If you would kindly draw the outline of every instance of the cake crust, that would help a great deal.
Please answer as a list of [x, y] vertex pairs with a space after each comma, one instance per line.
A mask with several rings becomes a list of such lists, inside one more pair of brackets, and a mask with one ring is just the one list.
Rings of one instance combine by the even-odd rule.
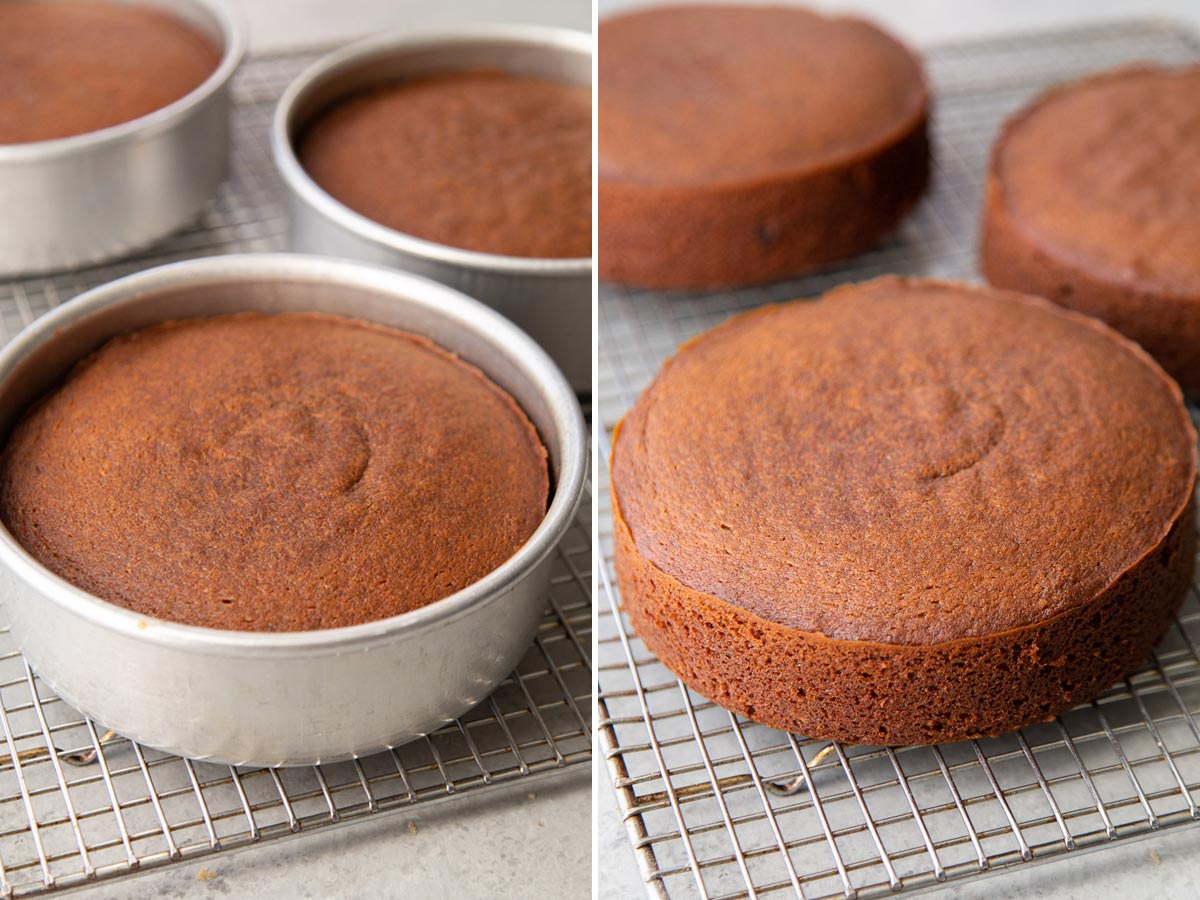
[[416, 237], [469, 250], [517, 257], [582, 259], [591, 257], [591, 102], [588, 88], [539, 78], [482, 70], [433, 74], [375, 88], [341, 100], [317, 116], [300, 138], [298, 152], [301, 164], [317, 184], [338, 201], [375, 222]]
[[103, 599], [151, 617], [212, 628], [260, 631], [302, 631], [352, 625], [405, 613], [454, 593], [494, 570], [521, 547], [546, 515], [549, 486], [546, 453], [529, 420], [512, 399], [480, 372], [421, 337], [364, 322], [326, 315], [248, 313], [168, 322], [112, 339], [84, 362], [18, 422], [0, 458], [0, 518], [23, 547], [51, 571]]
[[[1176, 387], [1141, 350], [1101, 324], [1028, 297], [927, 281], [887, 278], [836, 291], [817, 304], [789, 304], [739, 316], [685, 346], [635, 404], [614, 437], [612, 464], [616, 572], [624, 604], [641, 639], [677, 675], [710, 699], [753, 719], [813, 737], [874, 744], [930, 743], [1001, 733], [1049, 717], [1091, 697], [1140, 663], [1168, 626], [1190, 582], [1194, 551], [1195, 434]], [[1115, 396], [1096, 398], [1086, 386], [1119, 382]]]
[[669, 6], [606, 19], [599, 27], [599, 262], [601, 278], [652, 288], [708, 288], [770, 281], [796, 275], [862, 251], [896, 224], [918, 199], [929, 177], [928, 94], [920, 63], [911, 52], [872, 25], [853, 18], [829, 18], [795, 7]]
[[0, 145], [42, 141], [88, 133], [140, 118], [181, 98], [202, 84], [218, 67], [221, 55], [201, 32], [176, 17], [150, 6], [95, 0], [9, 0], [0, 4], [0, 123]]
[[1171, 69], [1135, 65], [1054, 87], [1006, 122], [993, 150], [985, 191], [980, 265], [988, 281], [996, 286], [1028, 292], [1099, 318], [1144, 346], [1189, 394], [1200, 390], [1200, 261], [1195, 252], [1200, 240], [1200, 112], [1194, 99], [1200, 92], [1200, 66]]

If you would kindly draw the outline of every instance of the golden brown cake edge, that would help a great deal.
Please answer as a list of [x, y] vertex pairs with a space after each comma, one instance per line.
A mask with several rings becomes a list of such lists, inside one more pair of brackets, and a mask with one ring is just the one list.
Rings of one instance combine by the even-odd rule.
[[1165, 293], [1131, 281], [1121, 282], [1086, 271], [1037, 241], [1011, 214], [998, 168], [999, 158], [1007, 139], [1034, 113], [1066, 91], [1119, 78], [1128, 73], [1160, 71], [1165, 67], [1135, 63], [1050, 87], [1005, 121], [990, 153], [984, 190], [978, 264], [987, 282], [995, 287], [1036, 295], [1101, 320], [1141, 345], [1180, 385], [1185, 394], [1200, 394], [1200, 296]]
[[[838, 639], [782, 626], [706, 592], [689, 587], [641, 555], [621, 512], [620, 493], [611, 475], [624, 419], [615, 428], [609, 462], [616, 579], [624, 610], [645, 646], [684, 682], [720, 706], [767, 725], [815, 738], [873, 745], [930, 744], [999, 735], [1052, 717], [1094, 697], [1141, 664], [1169, 627], [1191, 584], [1195, 561], [1197, 448], [1192, 440], [1190, 488], [1163, 536], [1092, 600], [1043, 621], [977, 638], [962, 638], [928, 646]], [[1056, 308], [1056, 312], [1111, 335], [1156, 370], [1183, 406], [1179, 389], [1144, 350], [1103, 323], [1073, 311]], [[959, 679], [955, 698], [940, 702], [950, 677]], [[679, 353], [703, 338], [702, 334], [680, 345]], [[854, 286], [848, 284], [827, 293], [826, 299]], [[763, 307], [731, 318], [755, 316]], [[1051, 305], [1038, 297], [1026, 297], [1035, 304]]]

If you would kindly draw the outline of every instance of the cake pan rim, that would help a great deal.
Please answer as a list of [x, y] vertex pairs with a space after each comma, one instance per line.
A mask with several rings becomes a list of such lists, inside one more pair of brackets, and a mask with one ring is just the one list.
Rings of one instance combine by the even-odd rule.
[[270, 141], [273, 160], [288, 192], [303, 204], [310, 213], [379, 248], [459, 268], [530, 277], [589, 276], [593, 263], [593, 256], [568, 258], [513, 256], [466, 249], [433, 241], [383, 225], [339, 202], [312, 179], [300, 163], [292, 137], [293, 123], [297, 106], [309, 92], [369, 62], [412, 51], [453, 44], [484, 45], [505, 41], [593, 57], [591, 35], [575, 29], [523, 24], [492, 24], [452, 29], [448, 28], [417, 32], [396, 30], [363, 38], [325, 54], [289, 83], [278, 103], [272, 119]]
[[[0, 385], [7, 383], [24, 359], [89, 317], [131, 297], [150, 295], [172, 288], [253, 280], [335, 283], [390, 294], [455, 321], [475, 320], [489, 341], [539, 386], [555, 424], [562, 455], [547, 513], [527, 541], [511, 557], [476, 582], [430, 604], [389, 618], [331, 629], [284, 632], [220, 630], [190, 625], [138, 614], [77, 587], [38, 563], [0, 522], [0, 564], [36, 592], [67, 611], [98, 626], [146, 642], [218, 656], [305, 656], [341, 653], [395, 637], [402, 632], [427, 632], [499, 600], [537, 568], [570, 529], [582, 496], [588, 468], [588, 437], [578, 403], [564, 376], [540, 346], [500, 314], [460, 292], [421, 276], [365, 263], [292, 253], [263, 253], [203, 257], [143, 270], [91, 289], [43, 315], [0, 350]], [[348, 309], [344, 315], [369, 319]], [[248, 303], [244, 312], [260, 308]]]
[[0, 144], [0, 167], [11, 164], [34, 163], [44, 160], [85, 153], [122, 141], [151, 135], [168, 128], [187, 117], [194, 108], [228, 85], [245, 56], [248, 41], [244, 17], [223, 0], [179, 0], [184, 4], [196, 7], [213, 16], [219, 26], [223, 44], [219, 63], [206, 79], [186, 94], [166, 105], [136, 118], [100, 129], [53, 139], [12, 144]]

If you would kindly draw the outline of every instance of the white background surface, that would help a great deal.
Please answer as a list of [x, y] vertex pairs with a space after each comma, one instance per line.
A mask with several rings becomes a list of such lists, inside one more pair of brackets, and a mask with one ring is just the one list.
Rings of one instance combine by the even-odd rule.
[[241, 9], [250, 30], [251, 52], [316, 44], [328, 44], [387, 30], [430, 30], [467, 24], [486, 24], [502, 22], [532, 23], [591, 30], [591, 0], [224, 0], [231, 5]]
[[[997, 875], [972, 884], [946, 887], [931, 895], [948, 900], [1023, 900], [1034, 898], [1074, 900], [1200, 900], [1200, 828], [1186, 828], [1167, 835]], [[1140, 3], [1127, 0], [847, 0], [807, 0], [807, 6], [857, 13], [874, 20], [917, 46], [959, 39], [1133, 17], [1173, 19], [1200, 32], [1200, 0], [1160, 0]], [[597, 839], [601, 877], [599, 897], [603, 900], [639, 900], [646, 895], [637, 865], [616, 808], [616, 801], [607, 772], [598, 764], [596, 778], [600, 797]], [[644, 0], [599, 0], [600, 15], [648, 5]]]

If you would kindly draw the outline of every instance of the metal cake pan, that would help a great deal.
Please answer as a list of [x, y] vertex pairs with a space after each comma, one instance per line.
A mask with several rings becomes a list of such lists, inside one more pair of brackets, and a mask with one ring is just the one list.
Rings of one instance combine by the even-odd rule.
[[534, 422], [549, 452], [554, 493], [545, 519], [515, 556], [475, 584], [426, 607], [381, 621], [323, 631], [264, 633], [213, 630], [148, 618], [90, 595], [48, 571], [0, 527], [0, 591], [16, 642], [34, 670], [65, 700], [103, 725], [144, 744], [193, 758], [231, 764], [276, 765], [313, 764], [378, 751], [427, 733], [482, 701], [513, 668], [530, 643], [545, 606], [553, 551], [573, 521], [585, 482], [588, 440], [575, 394], [553, 362], [530, 338], [494, 311], [442, 285], [406, 273], [345, 261], [283, 254], [212, 257], [147, 270], [90, 291], [44, 315], [0, 352], [0, 434], [6, 436], [23, 411], [63, 378], [73, 365], [113, 335], [165, 320], [242, 311], [320, 311], [356, 317], [422, 334], [479, 367], [513, 396]]
[[201, 30], [221, 52], [220, 64], [208, 79], [184, 97], [143, 117], [89, 133], [46, 141], [0, 145], [0, 277], [36, 274], [94, 264], [131, 253], [175, 231], [194, 218], [215, 193], [226, 174], [230, 139], [229, 82], [243, 55], [246, 42], [243, 26], [221, 0], [144, 0]]
[[492, 26], [431, 35], [391, 34], [373, 37], [329, 54], [311, 66], [288, 87], [278, 105], [272, 129], [272, 151], [288, 193], [291, 249], [374, 262], [412, 271], [450, 285], [495, 308], [524, 329], [553, 356], [578, 391], [591, 389], [591, 259], [535, 259], [483, 253], [432, 242], [385, 227], [359, 214], [332, 198], [308, 176], [297, 158], [294, 144], [312, 118], [337, 100], [370, 87], [436, 71], [493, 68], [591, 86], [591, 36], [581, 32], [532, 26]]

